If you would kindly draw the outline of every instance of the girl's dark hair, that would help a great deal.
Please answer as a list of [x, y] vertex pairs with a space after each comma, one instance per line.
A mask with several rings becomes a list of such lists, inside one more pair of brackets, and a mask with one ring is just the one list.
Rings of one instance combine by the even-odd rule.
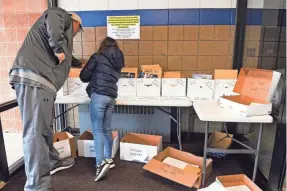
[[101, 43], [100, 48], [99, 46], [98, 52], [100, 53], [104, 52], [107, 48], [111, 47], [115, 47], [118, 48], [118, 45], [116, 40], [110, 37], [106, 37]]

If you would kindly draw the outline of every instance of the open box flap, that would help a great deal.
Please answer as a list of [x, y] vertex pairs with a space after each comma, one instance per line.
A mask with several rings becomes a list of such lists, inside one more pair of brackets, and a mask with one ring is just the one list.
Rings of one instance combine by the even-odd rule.
[[275, 91], [279, 81], [280, 77], [277, 73], [270, 70], [252, 69], [250, 69], [242, 68], [239, 74], [237, 83], [236, 83], [234, 88], [234, 92], [238, 93], [243, 96], [249, 97], [256, 100], [265, 101], [270, 101], [273, 95]]
[[214, 77], [213, 78], [217, 80], [221, 79], [222, 81], [222, 79], [227, 80], [236, 80], [238, 75], [238, 70], [229, 70], [215, 69], [214, 73]]
[[145, 145], [157, 146], [162, 143], [162, 138], [161, 136], [149, 135], [133, 133], [130, 133], [128, 134], [122, 138], [121, 142], [124, 143], [129, 143]]
[[[93, 133], [89, 130], [85, 131], [81, 136], [80, 134], [79, 140], [94, 140], [93, 137]], [[118, 136], [118, 132], [116, 131], [112, 131], [112, 133], [113, 139]]]
[[193, 165], [188, 165], [184, 168], [186, 169], [180, 169], [164, 163], [155, 159], [151, 159], [143, 168], [143, 169], [149, 171], [158, 175], [166, 178], [189, 187], [192, 187], [195, 183], [199, 177], [201, 170], [198, 168], [191, 166]]
[[71, 133], [65, 132], [57, 132], [59, 133], [55, 133], [53, 137], [53, 141], [56, 142], [68, 139], [73, 138], [73, 135], [69, 134]]

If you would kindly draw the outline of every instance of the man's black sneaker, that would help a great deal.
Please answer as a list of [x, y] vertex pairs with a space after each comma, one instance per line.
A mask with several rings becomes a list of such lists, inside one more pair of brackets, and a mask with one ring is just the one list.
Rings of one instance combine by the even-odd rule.
[[110, 165], [110, 169], [114, 168], [115, 167], [115, 163], [114, 163], [113, 159], [105, 159], [108, 164]]
[[106, 175], [110, 168], [110, 165], [104, 160], [103, 160], [101, 165], [96, 167], [95, 176], [95, 181], [98, 181]]
[[68, 158], [64, 159], [54, 166], [52, 170], [50, 172], [51, 176], [52, 175], [60, 171], [70, 168], [75, 164], [75, 160], [72, 158]]

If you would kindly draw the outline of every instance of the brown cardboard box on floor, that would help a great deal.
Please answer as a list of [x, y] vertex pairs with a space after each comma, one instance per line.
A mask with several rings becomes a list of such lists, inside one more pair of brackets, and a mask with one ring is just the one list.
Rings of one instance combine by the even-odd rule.
[[249, 179], [246, 175], [242, 174], [238, 174], [234, 175], [220, 176], [216, 178], [216, 182], [217, 182], [223, 186], [225, 188], [229, 188], [233, 187], [233, 188], [237, 187], [238, 189], [236, 190], [244, 190], [242, 189], [244, 188], [240, 189], [240, 186], [247, 187], [252, 191], [262, 191], [256, 184]]
[[[150, 160], [142, 169], [149, 171], [158, 175], [166, 178], [188, 187], [193, 187], [198, 188], [201, 186], [202, 178], [202, 174], [203, 158], [194, 155], [190, 153], [185, 152], [169, 147], [168, 147]], [[164, 159], [168, 157], [171, 157], [184, 162], [188, 163], [184, 169], [178, 168], [165, 163], [163, 163]], [[206, 180], [212, 172], [212, 160], [207, 158], [206, 171]], [[194, 165], [200, 166], [198, 168], [194, 166]]]
[[71, 68], [70, 70], [69, 77], [72, 78], [79, 78], [81, 70], [83, 69], [81, 68]]
[[[232, 139], [233, 135], [231, 134], [230, 133], [228, 138], [226, 134], [227, 133], [217, 132], [219, 131], [214, 131], [210, 137], [208, 141], [208, 147], [211, 148], [226, 149], [230, 148], [230, 147], [232, 143]], [[221, 153], [209, 153], [209, 155], [217, 157], [223, 157], [227, 154]]]
[[138, 162], [146, 163], [152, 158], [159, 153], [162, 149], [162, 136], [151, 135], [134, 133], [129, 133], [122, 138], [120, 142], [120, 159], [122, 160]]
[[213, 77], [213, 79], [218, 80], [233, 80], [235, 79], [236, 81], [238, 74], [238, 70], [229, 70], [215, 69]]
[[74, 158], [76, 158], [77, 157], [76, 152], [76, 141], [74, 136], [67, 132], [59, 132], [54, 134], [53, 139], [54, 144], [53, 144], [55, 148], [59, 153], [61, 158], [66, 158], [71, 156]]

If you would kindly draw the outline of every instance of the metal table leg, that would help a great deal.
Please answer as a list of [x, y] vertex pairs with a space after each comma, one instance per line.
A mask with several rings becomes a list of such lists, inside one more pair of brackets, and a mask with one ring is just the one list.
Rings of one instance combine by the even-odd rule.
[[181, 134], [181, 108], [179, 107], [177, 107], [177, 134], [179, 146], [179, 149], [182, 150]]
[[263, 124], [261, 123], [260, 125], [258, 138], [256, 151], [255, 158], [255, 162], [254, 166], [253, 175], [252, 181], [255, 182], [256, 178], [258, 163], [259, 157], [260, 147], [262, 136]]
[[206, 185], [205, 184], [206, 174], [206, 168], [207, 152], [207, 146], [208, 136], [209, 122], [206, 122], [205, 133], [204, 148], [204, 154], [203, 165], [203, 169], [202, 174], [203, 172], [202, 186]]

